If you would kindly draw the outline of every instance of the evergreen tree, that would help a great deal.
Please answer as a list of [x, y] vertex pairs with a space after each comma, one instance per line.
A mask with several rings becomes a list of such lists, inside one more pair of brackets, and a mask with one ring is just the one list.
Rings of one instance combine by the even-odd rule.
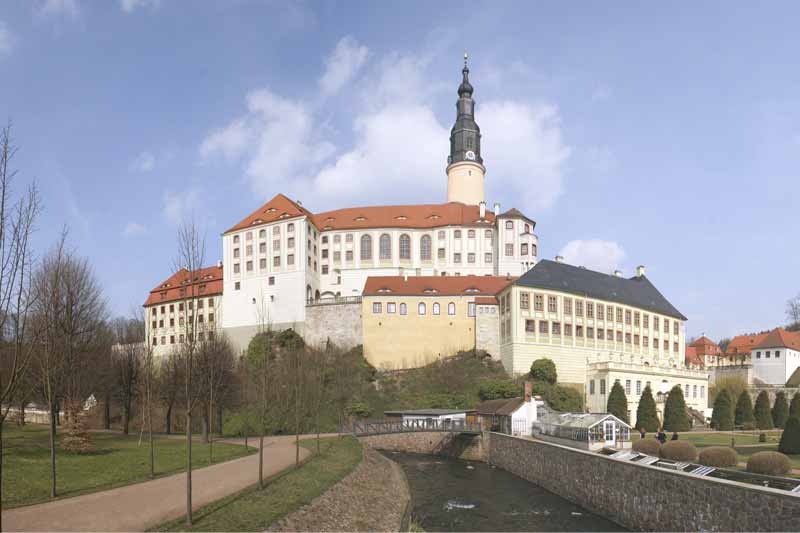
[[775, 428], [784, 428], [789, 414], [789, 406], [784, 392], [780, 391], [776, 395], [775, 401], [772, 410], [772, 417]]
[[757, 428], [763, 430], [773, 429], [773, 422], [768, 395], [766, 391], [761, 391], [757, 397], [755, 405], [754, 414]]
[[542, 381], [551, 384], [555, 384], [557, 381], [557, 372], [555, 364], [551, 359], [546, 358], [542, 358], [534, 361], [531, 366], [529, 374], [534, 381]]
[[738, 399], [735, 410], [734, 424], [737, 428], [748, 429], [752, 429], [755, 422], [752, 403], [748, 391], [744, 389], [741, 393]]
[[628, 406], [627, 399], [623, 388], [619, 382], [615, 382], [609, 394], [607, 405], [607, 412], [628, 423], [628, 413], [627, 415]]
[[663, 426], [666, 431], [673, 431], [677, 432], [688, 431], [690, 428], [690, 424], [687, 409], [683, 395], [683, 391], [681, 385], [676, 385], [671, 389], [665, 402], [664, 415], [664, 422]]
[[648, 432], [654, 432], [658, 430], [660, 426], [655, 403], [650, 386], [646, 386], [640, 398], [636, 415], [636, 429], [643, 429]]
[[791, 416], [786, 420], [785, 428], [782, 434], [780, 442], [778, 447], [778, 451], [785, 454], [800, 454], [800, 418]]
[[711, 424], [713, 428], [719, 431], [727, 431], [733, 429], [733, 423], [734, 419], [732, 401], [731, 397], [727, 389], [723, 389], [716, 397], [714, 403]]
[[796, 392], [793, 396], [790, 404], [789, 413], [789, 418], [794, 417], [800, 418], [800, 392]]

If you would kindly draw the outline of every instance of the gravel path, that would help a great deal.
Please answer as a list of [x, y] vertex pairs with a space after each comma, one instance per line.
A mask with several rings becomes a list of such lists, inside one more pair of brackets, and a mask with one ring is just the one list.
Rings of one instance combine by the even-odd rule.
[[313, 501], [272, 525], [268, 531], [400, 531], [410, 503], [410, 492], [406, 478], [400, 466], [372, 449], [365, 447], [363, 460], [353, 472]]

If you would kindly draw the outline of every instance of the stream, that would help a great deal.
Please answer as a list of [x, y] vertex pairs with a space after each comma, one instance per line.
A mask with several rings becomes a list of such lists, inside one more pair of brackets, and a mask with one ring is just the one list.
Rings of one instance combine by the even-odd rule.
[[414, 504], [412, 514], [416, 523], [426, 531], [626, 531], [621, 526], [592, 513], [554, 494], [510, 473], [483, 463], [435, 456], [386, 452], [385, 455], [403, 467], [410, 485]]

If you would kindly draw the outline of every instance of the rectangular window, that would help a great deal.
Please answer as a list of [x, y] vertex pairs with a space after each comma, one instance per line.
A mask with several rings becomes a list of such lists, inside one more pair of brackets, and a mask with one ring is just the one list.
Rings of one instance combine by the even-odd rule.
[[351, 250], [347, 250], [345, 254], [346, 258], [346, 261], [351, 262], [353, 261], [353, 251]]
[[507, 243], [505, 246], [505, 256], [510, 257], [514, 255], [514, 248], [513, 243]]
[[475, 317], [476, 313], [475, 314], [476, 304], [473, 302], [468, 302], [468, 317]]
[[235, 282], [234, 289], [235, 290], [240, 290], [240, 282]]
[[492, 254], [490, 253], [485, 253], [485, 263], [489, 264], [492, 263]]
[[275, 285], [275, 278], [274, 276], [270, 276], [268, 279], [268, 285], [272, 286]]
[[265, 270], [267, 267], [267, 263], [266, 258], [260, 258], [259, 263], [259, 267], [261, 270]]
[[446, 249], [444, 248], [438, 248], [437, 253], [437, 258], [440, 259], [445, 259], [446, 255]]
[[529, 293], [525, 292], [521, 292], [520, 295], [520, 308], [523, 309], [529, 309]]
[[525, 320], [525, 331], [528, 333], [535, 333], [535, 320]]
[[589, 390], [590, 395], [594, 395], [595, 393], [595, 380], [591, 379], [589, 383], [589, 387], [590, 391]]
[[564, 298], [563, 302], [563, 306], [564, 314], [567, 315], [571, 315], [572, 313], [572, 299], [570, 298]]
[[620, 308], [616, 308], [616, 322], [618, 323], [622, 323], [623, 321], [623, 310]]
[[631, 393], [631, 380], [626, 380], [625, 385], [625, 391], [626, 395], [630, 395]]
[[288, 254], [287, 257], [287, 265], [293, 265], [294, 263], [294, 254]]
[[233, 251], [233, 258], [239, 258], [240, 256], [240, 249], [238, 248], [234, 248]]
[[664, 319], [663, 324], [664, 326], [664, 330], [663, 328], [664, 333], [669, 333], [669, 321], [668, 319]]
[[280, 226], [277, 226], [277, 225], [273, 227], [273, 235], [280, 235], [281, 229], [280, 231]]
[[674, 342], [673, 345], [673, 352], [678, 353], [679, 351], [679, 344], [678, 342]]
[[387, 313], [390, 314], [394, 314], [396, 311], [396, 304], [392, 302], [388, 303], [387, 304]]
[[208, 322], [214, 322], [214, 315], [213, 313], [209, 313], [208, 318]]
[[642, 317], [642, 327], [648, 329], [650, 329], [650, 315], [649, 315], [645, 313]]
[[352, 243], [354, 239], [353, 234], [349, 233], [345, 235], [345, 242], [348, 243]]
[[592, 339], [594, 339], [595, 333], [595, 331], [593, 327], [587, 327], [587, 338]]
[[601, 379], [600, 382], [600, 393], [601, 395], [605, 395], [606, 393], [606, 383], [605, 379]]
[[774, 354], [775, 356], [775, 358], [780, 358], [780, 351], [776, 350]]
[[669, 344], [668, 340], [664, 340], [663, 343], [663, 349], [664, 351], [668, 351], [669, 349]]
[[587, 302], [586, 305], [586, 317], [590, 319], [594, 319], [594, 304], [591, 302]]
[[551, 313], [556, 313], [557, 311], [557, 298], [554, 296], [548, 296], [548, 311]]
[[162, 319], [160, 320], [159, 321], [159, 327], [162, 328], [164, 327], [164, 320]]
[[603, 329], [598, 328], [597, 331], [597, 339], [600, 340], [604, 340], [605, 334], [604, 336], [605, 332]]
[[655, 316], [653, 318], [653, 329], [657, 331], [658, 331], [659, 327], [659, 317]]
[[235, 235], [233, 238], [233, 243], [236, 244], [240, 242], [240, 237], [239, 235]]
[[234, 273], [236, 274], [240, 273], [240, 264], [238, 263], [234, 263], [233, 268], [234, 266]]
[[323, 259], [327, 259], [329, 256], [329, 250], [326, 248], [321, 250], [321, 258]]
[[576, 337], [581, 338], [583, 338], [584, 334], [583, 326], [579, 325], [575, 327], [576, 331]]
[[552, 334], [555, 335], [560, 335], [561, 333], [561, 324], [558, 322], [553, 322], [552, 325]]
[[584, 313], [584, 302], [581, 300], [576, 300], [575, 303], [575, 313], [576, 317], [583, 317]]
[[692, 394], [693, 392], [693, 398], [697, 398], [698, 392], [698, 387], [695, 383], [695, 385], [693, 385], [693, 389]]
[[527, 255], [528, 255], [528, 244], [526, 243], [522, 243], [520, 246], [520, 254], [524, 256]]
[[609, 341], [614, 341], [614, 334], [613, 330], [609, 329], [607, 329], [606, 332], [606, 339]]
[[705, 388], [702, 384], [700, 387], [700, 397], [703, 398], [705, 397]]
[[476, 261], [476, 254], [474, 253], [468, 253], [468, 263], [475, 263]]
[[640, 314], [639, 312], [635, 312], [634, 315], [634, 324], [632, 324], [636, 327], [640, 326]]
[[756, 351], [756, 358], [759, 359], [761, 358], [761, 353], [760, 351]]
[[246, 270], [249, 272], [253, 271], [253, 261], [247, 261], [246, 264]]
[[631, 325], [631, 311], [629, 310], [625, 310], [625, 324], [627, 325]]
[[280, 240], [273, 240], [273, 250], [276, 251], [280, 250]]
[[175, 324], [174, 319], [175, 318], [170, 318], [170, 319], [169, 323], [170, 327], [174, 327]]
[[453, 262], [459, 264], [457, 263], [461, 263], [461, 253], [454, 253], [453, 258]]
[[[339, 251], [334, 251], [333, 255], [333, 259], [335, 262], [339, 262], [341, 258], [341, 252]], [[327, 250], [323, 250], [323, 258], [327, 257], [327, 253], [326, 255]]]
[[645, 336], [642, 338], [643, 342], [643, 347], [645, 348], [649, 348], [649, 337], [647, 336]]
[[246, 255], [248, 256], [252, 256], [253, 254], [253, 249], [252, 245], [247, 245], [246, 248]]
[[636, 382], [636, 395], [639, 396], [641, 395], [641, 382], [642, 381], [638, 380]]
[[327, 275], [329, 270], [329, 268], [327, 264], [323, 264], [321, 268], [321, 273], [325, 275]]
[[511, 220], [507, 221], [506, 221], [505, 225], [506, 229], [513, 229], [513, 221], [509, 221]]
[[287, 240], [287, 246], [289, 249], [293, 249], [295, 246], [295, 241], [294, 237], [289, 237]]
[[259, 245], [259, 253], [264, 254], [266, 253], [266, 244], [265, 242], [261, 242]]
[[372, 308], [373, 314], [380, 314], [382, 311], [382, 304], [379, 302], [375, 302], [372, 304]]
[[616, 342], [621, 343], [623, 340], [623, 334], [621, 331], [617, 331], [616, 334]]
[[321, 241], [322, 244], [328, 244], [328, 236], [322, 236]]
[[570, 324], [566, 324], [565, 322], [564, 327], [564, 335], [567, 336], [571, 337], [572, 335], [572, 325]]
[[548, 322], [546, 321], [539, 321], [539, 333], [542, 334], [547, 335], [549, 330], [548, 327]]
[[625, 333], [625, 343], [627, 344], [631, 344], [631, 334], [629, 333]]
[[597, 319], [600, 320], [604, 320], [604, 309], [605, 309], [604, 305], [598, 303], [597, 308]]
[[407, 306], [405, 303], [401, 303], [399, 306], [399, 314], [402, 315], [407, 315]]
[[252, 232], [247, 232], [246, 235], [246, 241], [252, 241]]
[[677, 336], [678, 334], [679, 336], [679, 322], [676, 320], [677, 321], [673, 321], [673, 334]]
[[543, 295], [538, 294], [534, 294], [534, 310], [537, 311], [543, 311]]
[[276, 256], [274, 257], [273, 258], [273, 267], [279, 267], [281, 264], [281, 260], [280, 256]]

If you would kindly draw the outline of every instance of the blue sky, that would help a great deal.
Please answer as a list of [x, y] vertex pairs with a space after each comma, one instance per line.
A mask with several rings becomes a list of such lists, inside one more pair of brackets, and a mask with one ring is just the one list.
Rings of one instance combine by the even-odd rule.
[[468, 49], [487, 174], [487, 201], [518, 208], [537, 221], [541, 258], [563, 253], [568, 261], [607, 271], [619, 267], [628, 275], [641, 263], [654, 283], [689, 319], [688, 334], [706, 333], [716, 338], [783, 324], [786, 299], [800, 292], [799, 206], [800, 202], [800, 74], [796, 33], [798, 4], [687, 3], [664, 6], [635, 3], [363, 2], [319, 3], [230, 0], [226, 2], [34, 0], [4, 2], [0, 15], [0, 118], [13, 120], [20, 181], [37, 180], [45, 205], [36, 239], [37, 253], [44, 253], [67, 224], [72, 245], [93, 262], [114, 313], [127, 313], [144, 301], [148, 290], [168, 275], [173, 262], [176, 221], [193, 213], [208, 230], [208, 263], [221, 257], [221, 233], [279, 191], [316, 210], [367, 204], [442, 202], [446, 196], [445, 162], [463, 50]]

